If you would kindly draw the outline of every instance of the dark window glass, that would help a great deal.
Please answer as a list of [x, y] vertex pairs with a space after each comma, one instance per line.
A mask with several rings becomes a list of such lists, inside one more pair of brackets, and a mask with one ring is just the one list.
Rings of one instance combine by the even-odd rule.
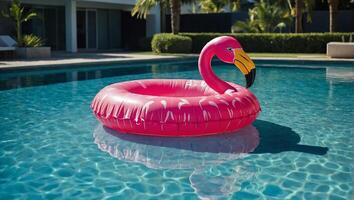
[[77, 42], [78, 48], [86, 48], [86, 12], [84, 11], [77, 11]]
[[96, 11], [88, 11], [87, 14], [88, 36], [88, 48], [97, 48], [96, 45], [97, 41], [96, 28]]

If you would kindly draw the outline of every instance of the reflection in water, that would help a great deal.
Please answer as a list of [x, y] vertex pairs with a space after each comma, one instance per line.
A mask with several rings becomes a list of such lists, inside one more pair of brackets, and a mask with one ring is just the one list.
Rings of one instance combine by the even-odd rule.
[[243, 157], [254, 150], [259, 143], [259, 135], [257, 129], [252, 126], [247, 127], [235, 133], [198, 137], [175, 138], [171, 137], [156, 137], [135, 135], [118, 133], [112, 130], [99, 125], [95, 130], [93, 135], [95, 142], [101, 150], [107, 152], [112, 156], [124, 161], [130, 161], [143, 164], [148, 167], [152, 168], [179, 169], [188, 169], [201, 168], [206, 166], [217, 165], [230, 160], [234, 160]]
[[245, 166], [242, 162], [238, 162], [235, 166], [229, 166], [229, 170], [224, 170], [222, 167], [214, 166], [207, 168], [199, 169], [195, 169], [192, 173], [189, 178], [191, 185], [201, 199], [229, 199], [230, 195], [240, 190], [244, 181], [250, 181], [254, 177], [257, 172], [253, 166]]
[[354, 80], [354, 68], [352, 67], [330, 67], [326, 68], [326, 80], [330, 81], [332, 85], [334, 83], [349, 82], [353, 82]]
[[119, 133], [99, 125], [95, 130], [93, 134], [96, 143], [101, 150], [107, 152], [112, 156], [124, 161], [129, 161], [143, 164], [148, 167], [153, 168], [178, 169], [186, 169], [201, 168], [205, 166], [209, 166], [216, 165], [245, 156], [252, 151], [253, 154], [272, 153], [278, 153], [290, 151], [294, 151], [308, 153], [318, 155], [324, 155], [329, 151], [327, 147], [312, 146], [299, 144], [301, 140], [300, 136], [290, 128], [273, 123], [261, 120], [256, 120], [253, 126], [249, 126], [235, 133], [198, 137], [156, 137], [136, 135]]
[[138, 64], [132, 65], [128, 64], [112, 65], [97, 66], [88, 68], [79, 67], [75, 69], [74, 67], [70, 69], [59, 69], [41, 70], [18, 70], [0, 73], [0, 90], [6, 90], [16, 88], [30, 87], [35, 86], [52, 84], [57, 83], [77, 81], [83, 80], [98, 79], [102, 78], [135, 74], [139, 74], [152, 73], [153, 77], [157, 74], [195, 70], [195, 62], [189, 62], [185, 63], [181, 63], [173, 65], [171, 64]]
[[[258, 154], [263, 153], [278, 153], [290, 151], [295, 151], [323, 155], [327, 153], [328, 148], [298, 144], [301, 137], [290, 128], [269, 122], [260, 120], [256, 120], [253, 126], [249, 126], [236, 133], [224, 134], [211, 136], [178, 138], [143, 136], [119, 133], [99, 125], [95, 130], [93, 134], [95, 142], [101, 150], [107, 152], [112, 156], [120, 160], [143, 164], [149, 168], [160, 169], [192, 169], [189, 179], [191, 186], [201, 199], [218, 199], [231, 198], [231, 195], [240, 190], [242, 185], [246, 181], [250, 181], [257, 173], [258, 169], [248, 163], [240, 159], [252, 153]], [[227, 161], [236, 161], [234, 162], [226, 162]], [[226, 167], [223, 165], [230, 165]]]
[[109, 153], [110, 155], [123, 161], [128, 161], [143, 164], [149, 168], [160, 169], [192, 169], [189, 179], [191, 185], [201, 199], [218, 199], [228, 197], [235, 192], [240, 190], [242, 182], [246, 180], [250, 180], [254, 175], [255, 171], [252, 166], [246, 166], [241, 162], [230, 170], [226, 170], [221, 164], [227, 161], [236, 160], [245, 156], [256, 148], [259, 143], [259, 135], [257, 130], [254, 126], [249, 126], [236, 133], [223, 134], [219, 135], [199, 137], [174, 138], [170, 137], [156, 137], [135, 135], [119, 133], [99, 125], [95, 130], [93, 134], [95, 142], [101, 150]]
[[328, 83], [329, 87], [328, 92], [329, 99], [333, 99], [333, 93], [335, 89], [335, 86], [340, 85], [346, 84], [350, 84], [353, 85], [354, 81], [354, 68], [352, 67], [330, 67], [326, 68], [326, 79]]

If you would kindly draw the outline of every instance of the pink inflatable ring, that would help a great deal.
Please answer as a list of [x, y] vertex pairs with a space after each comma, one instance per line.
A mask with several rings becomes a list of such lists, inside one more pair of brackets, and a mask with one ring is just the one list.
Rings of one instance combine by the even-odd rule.
[[145, 135], [164, 136], [197, 136], [236, 131], [252, 123], [256, 118], [261, 109], [257, 99], [249, 90], [241, 86], [231, 83], [222, 81], [213, 72], [211, 66], [211, 60], [214, 55], [226, 63], [234, 63], [246, 77], [247, 83], [247, 87], [251, 86], [255, 78], [255, 66], [251, 59], [245, 54], [237, 40], [231, 37], [223, 36], [212, 40], [203, 48], [199, 60], [199, 69], [204, 81], [198, 80], [163, 79], [140, 80], [118, 83], [107, 86], [98, 93], [92, 102], [91, 107], [95, 115], [100, 122], [107, 127], [121, 132]]

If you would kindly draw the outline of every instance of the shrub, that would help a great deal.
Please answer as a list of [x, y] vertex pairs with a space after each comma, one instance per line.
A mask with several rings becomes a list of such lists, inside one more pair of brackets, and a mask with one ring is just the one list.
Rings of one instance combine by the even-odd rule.
[[28, 35], [24, 35], [22, 39], [23, 45], [25, 47], [38, 47], [43, 46], [44, 43], [42, 39], [39, 37], [32, 34]]
[[191, 51], [192, 42], [191, 38], [187, 36], [177, 35], [167, 33], [164, 33], [160, 34], [155, 34], [151, 42], [151, 47], [153, 52], [158, 54], [161, 53], [190, 53]]
[[299, 34], [291, 33], [180, 33], [181, 36], [186, 36], [192, 38], [192, 53], [199, 53], [206, 43], [212, 39], [219, 36], [227, 35], [235, 37], [241, 44], [245, 51], [252, 52], [273, 52], [296, 53], [322, 53], [326, 52], [326, 43], [334, 41], [349, 41], [351, 37], [353, 37], [354, 33], [303, 33]]

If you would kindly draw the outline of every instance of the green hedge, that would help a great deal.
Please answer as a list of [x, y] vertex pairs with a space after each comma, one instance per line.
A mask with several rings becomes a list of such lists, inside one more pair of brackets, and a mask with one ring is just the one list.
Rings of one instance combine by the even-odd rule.
[[155, 34], [151, 42], [151, 47], [153, 52], [158, 54], [161, 53], [190, 53], [191, 51], [192, 44], [192, 40], [190, 37], [179, 35], [175, 35], [167, 33], [163, 33], [161, 34]]
[[[212, 39], [219, 36], [225, 35], [234, 36], [241, 44], [245, 50], [249, 52], [268, 52], [301, 53], [322, 53], [326, 52], [326, 43], [334, 41], [342, 41], [343, 39], [347, 42], [351, 36], [354, 41], [354, 33], [304, 33], [300, 34], [288, 33], [235, 33], [237, 34], [229, 33], [181, 33], [178, 35], [188, 37], [192, 39], [192, 53], [199, 53], [205, 44]], [[178, 40], [169, 40], [168, 46], [180, 46], [182, 51], [178, 51], [184, 53], [188, 53], [190, 50], [177, 43], [181, 42]], [[171, 52], [168, 48], [164, 48], [165, 52]], [[176, 41], [175, 45], [172, 44]], [[162, 34], [167, 36], [168, 34]], [[167, 42], [163, 42], [164, 44]]]

